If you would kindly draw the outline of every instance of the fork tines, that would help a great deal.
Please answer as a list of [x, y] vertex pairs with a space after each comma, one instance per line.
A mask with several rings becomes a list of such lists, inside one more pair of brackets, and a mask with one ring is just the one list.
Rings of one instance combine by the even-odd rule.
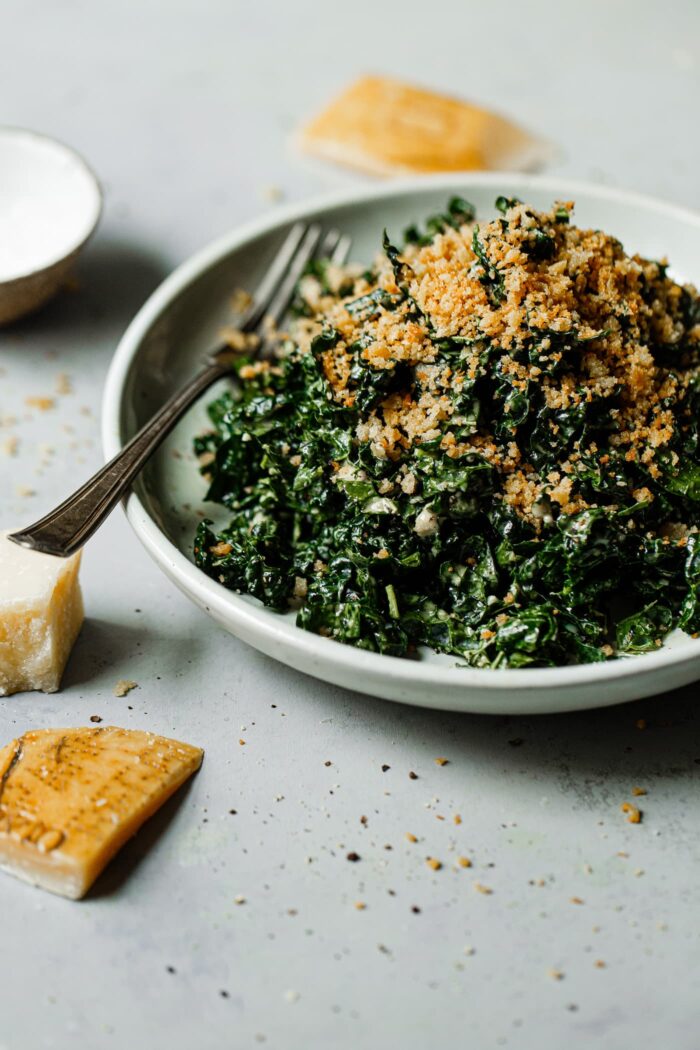
[[336, 265], [342, 265], [347, 259], [352, 242], [350, 237], [333, 228], [324, 233], [320, 224], [299, 222], [292, 226], [255, 294], [253, 303], [241, 320], [240, 331], [248, 333], [258, 328], [264, 319], [276, 326], [281, 323], [291, 302], [297, 285], [310, 261], [315, 257], [327, 259]]

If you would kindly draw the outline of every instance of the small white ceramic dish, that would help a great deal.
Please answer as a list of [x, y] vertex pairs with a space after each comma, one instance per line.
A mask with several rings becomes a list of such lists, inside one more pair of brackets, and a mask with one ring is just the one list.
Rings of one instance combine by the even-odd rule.
[[[298, 207], [285, 208], [221, 238], [178, 268], [149, 299], [127, 330], [117, 350], [106, 384], [103, 409], [103, 440], [106, 457], [112, 457], [161, 402], [195, 369], [223, 323], [230, 320], [230, 295], [237, 286], [253, 290], [289, 223], [299, 218], [314, 219], [353, 235], [353, 259], [370, 260], [378, 252], [384, 225], [397, 237], [407, 224], [442, 208], [449, 195], [460, 193], [476, 204], [479, 216], [493, 216], [495, 196], [502, 193], [545, 207], [555, 199], [576, 200], [575, 222], [617, 234], [628, 249], [656, 259], [668, 254], [674, 275], [700, 283], [700, 215], [631, 193], [551, 178], [493, 173], [419, 178], [368, 189], [358, 189]], [[456, 658], [424, 652], [420, 660], [407, 660], [361, 651], [298, 629], [292, 615], [278, 615], [248, 596], [235, 595], [200, 572], [191, 560], [192, 537], [200, 514], [226, 520], [218, 507], [201, 503], [206, 489], [190, 450], [192, 437], [206, 426], [205, 399], [181, 423], [146, 470], [126, 504], [126, 514], [141, 542], [172, 581], [227, 630], [278, 660], [321, 679], [379, 697], [434, 708], [503, 714], [552, 712], [603, 706], [667, 691], [700, 677], [700, 642], [678, 633], [658, 652], [628, 659], [573, 667], [492, 671], [459, 667]]]
[[67, 276], [78, 253], [96, 227], [101, 211], [101, 192], [97, 179], [79, 155], [60, 142], [25, 129], [0, 127], [0, 324], [7, 324], [40, 307], [56, 293]]

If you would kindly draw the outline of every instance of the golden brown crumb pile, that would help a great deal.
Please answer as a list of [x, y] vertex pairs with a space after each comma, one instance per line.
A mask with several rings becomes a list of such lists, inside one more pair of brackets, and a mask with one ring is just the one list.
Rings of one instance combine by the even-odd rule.
[[[555, 412], [596, 400], [607, 403], [614, 428], [609, 446], [621, 449], [628, 461], [638, 460], [656, 477], [655, 457], [674, 435], [674, 413], [670, 403], [681, 401], [696, 368], [680, 360], [673, 369], [658, 364], [648, 347], [700, 341], [700, 325], [689, 331], [685, 322], [687, 299], [696, 295], [694, 288], [675, 283], [666, 273], [665, 264], [626, 254], [620, 242], [603, 231], [579, 229], [568, 221], [574, 203], [561, 201], [544, 214], [516, 201], [501, 217], [477, 228], [484, 255], [479, 260], [473, 244], [475, 226], [447, 227], [424, 246], [409, 244], [404, 250], [409, 297], [397, 306], [381, 306], [367, 314], [347, 310], [348, 303], [378, 290], [390, 297], [399, 293], [396, 275], [385, 255], [378, 260], [378, 273], [357, 277], [350, 296], [324, 295], [313, 277], [306, 278], [305, 299], [313, 318], [298, 322], [294, 336], [306, 348], [323, 321], [341, 334], [338, 342], [322, 354], [323, 371], [338, 402], [352, 407], [356, 396], [353, 366], [358, 341], [367, 367], [378, 372], [408, 365], [416, 379], [409, 392], [392, 392], [356, 425], [359, 442], [368, 442], [376, 458], [395, 460], [414, 445], [440, 438], [442, 451], [454, 459], [469, 453], [483, 457], [501, 473], [505, 501], [529, 519], [544, 493], [568, 515], [589, 506], [573, 493], [571, 476], [581, 455], [604, 455], [594, 442], [584, 447], [575, 441], [561, 467], [541, 477], [523, 454], [513, 426], [513, 441], [505, 444], [481, 429], [459, 440], [453, 432], [464, 424], [457, 396], [465, 383], [476, 376], [486, 345], [499, 347], [499, 369], [515, 390], [539, 385], [547, 407]], [[436, 338], [462, 341], [467, 351], [456, 366], [437, 362]], [[551, 241], [545, 258], [535, 250], [543, 232]], [[408, 472], [401, 485], [409, 494], [414, 478]], [[551, 439], [556, 439], [558, 423], [550, 418]], [[526, 352], [537, 341], [536, 361]], [[635, 494], [642, 501], [650, 494], [641, 490]], [[484, 266], [489, 268], [490, 281], [484, 281]]]

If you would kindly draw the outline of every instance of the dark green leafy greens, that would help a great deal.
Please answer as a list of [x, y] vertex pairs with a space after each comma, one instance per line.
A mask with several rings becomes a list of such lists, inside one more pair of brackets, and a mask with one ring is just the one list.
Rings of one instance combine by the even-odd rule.
[[[422, 229], [409, 227], [404, 251], [383, 240], [395, 283], [371, 271], [334, 291], [325, 266], [316, 264], [312, 274], [328, 299], [344, 297], [347, 314], [360, 329], [353, 343], [324, 315], [309, 350], [289, 344], [276, 367], [258, 371], [241, 359], [239, 388], [210, 406], [213, 430], [196, 441], [196, 452], [207, 459], [208, 498], [230, 509], [230, 524], [219, 533], [205, 520], [195, 537], [195, 562], [223, 586], [252, 595], [280, 612], [296, 605], [298, 626], [362, 648], [395, 655], [411, 654], [422, 644], [482, 667], [563, 665], [653, 650], [673, 627], [700, 632], [700, 550], [696, 533], [700, 515], [700, 381], [696, 373], [698, 307], [694, 289], [673, 290], [662, 265], [647, 264], [637, 293], [640, 303], [658, 304], [659, 287], [672, 324], [657, 324], [651, 304], [644, 334], [659, 394], [642, 423], [650, 433], [665, 411], [670, 433], [649, 459], [627, 441], [623, 414], [629, 401], [623, 366], [616, 363], [599, 391], [575, 386], [595, 373], [595, 361], [640, 338], [627, 301], [609, 299], [604, 315], [542, 325], [536, 295], [514, 342], [488, 335], [488, 320], [510, 305], [509, 259], [500, 252], [501, 238], [517, 239], [521, 271], [536, 284], [570, 245], [569, 206], [558, 205], [545, 217], [506, 197], [495, 202], [501, 217], [483, 227], [473, 226], [474, 208], [457, 197]], [[387, 454], [359, 434], [358, 425], [378, 417], [383, 425], [395, 403], [419, 403], [431, 384], [420, 364], [397, 356], [372, 364], [373, 325], [390, 317], [420, 327], [430, 345], [429, 365], [450, 378], [450, 412], [426, 439], [414, 438], [399, 424], [397, 444]], [[466, 330], [443, 332], [421, 300], [409, 254], [457, 233], [474, 252], [469, 275], [481, 314]], [[524, 483], [537, 486], [537, 499], [525, 508], [509, 496], [502, 462], [515, 442]], [[349, 366], [342, 398], [329, 378], [329, 361], [341, 347]], [[547, 391], [547, 385], [575, 390], [561, 405]], [[316, 313], [298, 294], [294, 313], [311, 320]], [[622, 252], [610, 238], [605, 251]]]

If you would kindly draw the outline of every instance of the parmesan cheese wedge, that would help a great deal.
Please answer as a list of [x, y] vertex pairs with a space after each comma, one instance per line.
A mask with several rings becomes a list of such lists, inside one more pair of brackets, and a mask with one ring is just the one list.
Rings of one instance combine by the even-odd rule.
[[384, 77], [366, 76], [355, 82], [311, 122], [302, 132], [301, 147], [328, 160], [359, 168], [372, 174], [384, 175], [475, 170], [524, 170], [539, 166], [552, 157], [554, 151], [549, 143], [535, 137], [503, 117], [473, 104]]
[[0, 869], [47, 890], [75, 900], [83, 897], [103, 869], [124, 844], [201, 765], [203, 750], [146, 732], [109, 727], [31, 730], [0, 750]]
[[80, 553], [65, 559], [22, 548], [8, 539], [6, 533], [0, 533], [0, 696], [31, 690], [58, 691], [66, 663], [83, 623], [84, 613], [79, 579]]

